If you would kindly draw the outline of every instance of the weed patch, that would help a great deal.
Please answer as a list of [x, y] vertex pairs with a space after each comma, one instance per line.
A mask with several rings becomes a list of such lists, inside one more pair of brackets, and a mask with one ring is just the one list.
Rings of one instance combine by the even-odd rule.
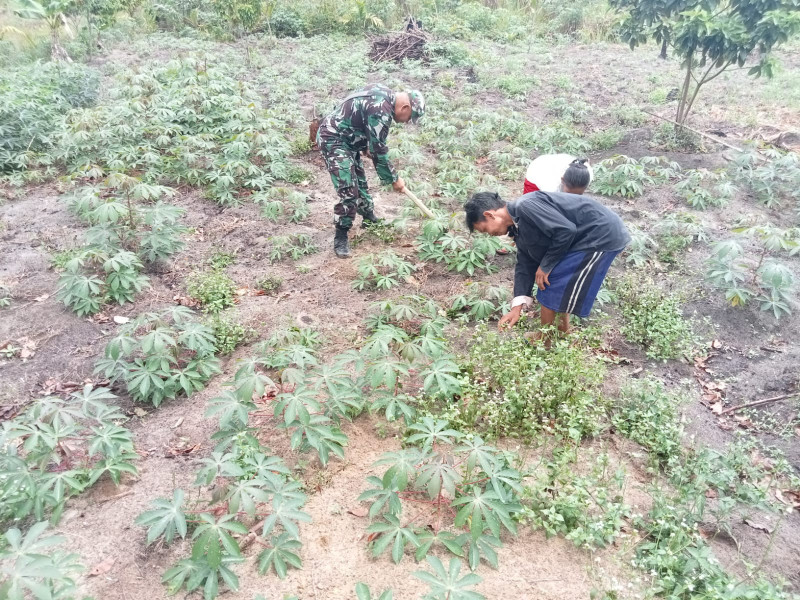
[[699, 343], [699, 339], [694, 333], [691, 321], [683, 316], [683, 311], [678, 297], [663, 291], [651, 280], [642, 281], [628, 278], [616, 290], [623, 319], [622, 334], [630, 341], [642, 345], [649, 358], [660, 360], [674, 359], [692, 353]]
[[199, 302], [205, 311], [212, 313], [217, 313], [234, 305], [236, 286], [235, 282], [223, 271], [219, 269], [214, 269], [209, 271], [195, 272], [187, 278], [187, 294]]
[[604, 409], [606, 402], [598, 391], [604, 375], [604, 367], [591, 353], [587, 338], [580, 334], [556, 341], [550, 351], [542, 345], [529, 345], [521, 336], [503, 336], [480, 328], [471, 341], [469, 354], [462, 365], [463, 372], [461, 401], [442, 410], [458, 426], [485, 432], [493, 437], [507, 435], [530, 439], [545, 430], [576, 441], [599, 433], [604, 427]]

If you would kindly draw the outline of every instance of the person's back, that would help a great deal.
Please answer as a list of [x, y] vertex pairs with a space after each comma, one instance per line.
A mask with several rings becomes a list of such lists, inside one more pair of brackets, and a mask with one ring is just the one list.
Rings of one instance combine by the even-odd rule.
[[[508, 204], [508, 210], [515, 222], [523, 219], [524, 225], [517, 223], [517, 233], [515, 240], [519, 249], [528, 252], [534, 260], [543, 262], [542, 269], [547, 270], [556, 264], [543, 260], [546, 252], [552, 249], [554, 254], [585, 250], [604, 251], [613, 251], [622, 249], [629, 243], [630, 237], [620, 217], [606, 206], [587, 196], [563, 193], [547, 193], [539, 191], [527, 194]], [[571, 223], [575, 227], [572, 232], [567, 223]]]
[[358, 151], [367, 149], [370, 136], [370, 126], [374, 137], [381, 138], [381, 129], [390, 127], [394, 113], [395, 93], [386, 86], [375, 84], [350, 94], [320, 125], [324, 135], [335, 135], [353, 149]]
[[531, 162], [527, 169], [523, 186], [523, 193], [525, 194], [536, 191], [553, 192], [564, 192], [578, 194], [584, 193], [593, 176], [593, 172], [588, 159], [580, 159], [568, 154], [550, 154], [539, 156]]

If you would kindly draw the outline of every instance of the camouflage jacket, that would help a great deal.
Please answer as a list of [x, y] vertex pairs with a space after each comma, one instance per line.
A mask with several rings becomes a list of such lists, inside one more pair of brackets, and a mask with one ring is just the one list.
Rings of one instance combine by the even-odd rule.
[[320, 123], [319, 136], [323, 138], [337, 138], [356, 153], [367, 149], [371, 156], [378, 175], [383, 183], [393, 183], [398, 177], [388, 158], [388, 149], [386, 141], [394, 116], [395, 94], [388, 88], [382, 85], [373, 85], [349, 95], [335, 110]]

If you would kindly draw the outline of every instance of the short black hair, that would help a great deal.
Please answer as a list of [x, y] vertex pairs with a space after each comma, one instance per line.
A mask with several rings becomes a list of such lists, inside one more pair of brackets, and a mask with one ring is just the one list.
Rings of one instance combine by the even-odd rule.
[[573, 160], [568, 167], [563, 176], [564, 181], [569, 188], [585, 188], [589, 185], [591, 178], [587, 164], [589, 159], [583, 158]]
[[464, 207], [466, 214], [466, 225], [470, 232], [474, 231], [474, 224], [485, 220], [484, 212], [498, 209], [503, 207], [507, 204], [497, 193], [491, 192], [477, 192], [465, 203]]

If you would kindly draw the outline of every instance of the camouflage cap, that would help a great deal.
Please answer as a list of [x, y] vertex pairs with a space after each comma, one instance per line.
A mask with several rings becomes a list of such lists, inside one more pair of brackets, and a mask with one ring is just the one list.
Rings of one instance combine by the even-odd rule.
[[424, 115], [425, 107], [425, 100], [421, 92], [416, 90], [408, 91], [412, 109], [411, 120], [412, 123], [416, 123]]

